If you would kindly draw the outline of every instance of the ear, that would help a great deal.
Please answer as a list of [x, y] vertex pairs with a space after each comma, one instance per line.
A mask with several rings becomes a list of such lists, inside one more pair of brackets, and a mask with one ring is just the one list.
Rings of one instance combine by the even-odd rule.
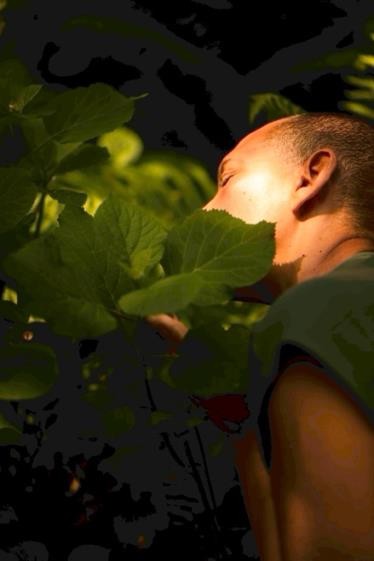
[[297, 187], [296, 198], [296, 202], [292, 212], [297, 212], [304, 203], [317, 195], [326, 184], [327, 184], [336, 168], [337, 162], [335, 153], [329, 148], [324, 148], [318, 150], [312, 154], [304, 164], [299, 184]]

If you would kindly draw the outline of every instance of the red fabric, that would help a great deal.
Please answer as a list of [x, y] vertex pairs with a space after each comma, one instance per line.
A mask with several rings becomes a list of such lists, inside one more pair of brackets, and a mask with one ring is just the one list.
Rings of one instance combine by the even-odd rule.
[[209, 418], [218, 428], [228, 433], [235, 433], [236, 431], [229, 428], [225, 422], [226, 421], [239, 424], [249, 417], [250, 413], [245, 402], [245, 395], [241, 394], [227, 394], [207, 398], [203, 398], [196, 396], [191, 396], [190, 399], [196, 405], [203, 407], [206, 411]]
[[[227, 433], [232, 434], [238, 432], [240, 424], [246, 420], [250, 415], [245, 399], [246, 394], [226, 394], [205, 398], [194, 396], [190, 396], [190, 400], [196, 405], [204, 408], [210, 420], [221, 430]], [[292, 352], [292, 354], [283, 354], [279, 370], [280, 373], [291, 364], [299, 362], [310, 362], [318, 366], [322, 366], [318, 360], [304, 352], [301, 351], [297, 352]], [[237, 423], [238, 427], [235, 431], [224, 422]]]

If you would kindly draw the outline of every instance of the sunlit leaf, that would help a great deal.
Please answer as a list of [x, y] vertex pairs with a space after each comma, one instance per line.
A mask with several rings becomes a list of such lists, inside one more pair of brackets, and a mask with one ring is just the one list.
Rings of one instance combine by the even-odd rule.
[[345, 76], [345, 81], [355, 86], [372, 91], [374, 91], [374, 78], [370, 77], [350, 76]]
[[366, 70], [367, 67], [374, 67], [374, 55], [370, 54], [360, 54], [357, 58], [355, 62], [355, 67], [360, 70]]
[[143, 144], [141, 138], [135, 132], [130, 129], [125, 127], [121, 127], [116, 129], [101, 136], [98, 140], [98, 145], [107, 149], [110, 155], [113, 166], [120, 169], [137, 160], [143, 150]]
[[340, 104], [343, 109], [344, 109], [353, 113], [355, 113], [363, 117], [371, 119], [374, 119], [374, 110], [367, 106], [363, 104], [357, 102], [349, 101], [344, 101]]
[[252, 284], [264, 276], [271, 266], [275, 249], [274, 234], [274, 224], [263, 221], [256, 224], [247, 224], [242, 220], [232, 216], [227, 211], [215, 210], [197, 210], [170, 231], [166, 243], [165, 252], [161, 263], [168, 275], [192, 272], [198, 275], [204, 281], [204, 289], [198, 295], [195, 304], [205, 306], [222, 303], [222, 296], [228, 294], [227, 287], [232, 288]]
[[252, 284], [264, 276], [271, 266], [274, 252], [274, 224], [263, 221], [254, 225], [250, 225], [224, 211], [213, 210], [209, 211], [198, 210], [190, 216], [182, 224], [170, 230], [166, 243], [165, 254], [161, 262], [168, 276], [147, 287], [123, 296], [119, 301], [119, 306], [124, 312], [143, 316], [151, 314], [176, 312], [185, 308], [190, 304], [207, 307], [216, 304], [222, 304], [231, 298], [232, 288]]
[[140, 289], [122, 297], [119, 301], [120, 308], [126, 313], [136, 315], [143, 316], [165, 312], [174, 312], [185, 307], [196, 300], [198, 294], [203, 286], [203, 282], [199, 276], [191, 274], [181, 275], [167, 277], [158, 281], [151, 286], [143, 289]]
[[77, 88], [61, 93], [51, 100], [47, 107], [55, 112], [44, 119], [47, 129], [54, 139], [61, 143], [72, 142], [83, 142], [89, 140], [120, 126], [131, 119], [134, 109], [134, 99], [125, 96], [106, 84], [97, 83], [85, 88]]
[[283, 117], [306, 112], [303, 108], [295, 104], [280, 94], [270, 93], [262, 93], [260, 94], [255, 94], [250, 96], [248, 117], [250, 123], [253, 123], [258, 116], [262, 113], [264, 114], [267, 121], [271, 121]]
[[29, 299], [32, 314], [46, 319], [57, 333], [74, 337], [95, 337], [115, 329], [118, 325], [117, 315], [119, 311], [116, 302], [120, 296], [137, 288], [136, 283], [125, 273], [119, 262], [130, 265], [132, 257], [146, 248], [150, 249], [147, 269], [151, 270], [159, 261], [163, 252], [163, 241], [167, 234], [153, 218], [137, 207], [127, 205], [117, 197], [111, 196], [98, 208], [94, 218], [77, 206], [67, 205], [59, 217], [59, 225], [51, 232], [28, 244], [19, 251], [6, 258], [4, 262], [5, 271], [16, 280], [18, 285]]

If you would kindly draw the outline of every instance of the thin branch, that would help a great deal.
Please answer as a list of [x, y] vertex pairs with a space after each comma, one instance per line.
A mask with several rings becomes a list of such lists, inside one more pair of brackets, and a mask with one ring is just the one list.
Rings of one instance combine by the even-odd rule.
[[[230, 550], [226, 547], [222, 540], [222, 531], [219, 525], [216, 517], [216, 513], [212, 510], [203, 484], [195, 461], [193, 457], [191, 449], [187, 440], [184, 443], [185, 451], [191, 467], [192, 471], [192, 475], [197, 485], [204, 505], [207, 511], [211, 513], [211, 520], [212, 526], [217, 536], [217, 543], [222, 547], [225, 554], [230, 554]], [[217, 554], [221, 557], [220, 553]]]
[[[186, 467], [184, 462], [179, 456], [171, 444], [169, 436], [166, 432], [162, 432], [161, 435], [165, 445], [169, 451], [171, 455], [177, 464], [184, 468]], [[156, 411], [157, 407], [152, 394], [149, 382], [147, 378], [145, 378], [145, 383], [147, 395], [149, 400], [152, 411]]]
[[[185, 464], [171, 444], [169, 435], [165, 431], [160, 434], [165, 445], [175, 462], [180, 466], [184, 468], [187, 466]], [[150, 403], [151, 409], [152, 411], [156, 411], [158, 409], [152, 394], [150, 386], [149, 381], [146, 376], [144, 377], [147, 396]], [[139, 361], [142, 366], [146, 366], [146, 363], [142, 354], [138, 346], [134, 340], [134, 347], [139, 359]], [[119, 318], [120, 324], [121, 322], [121, 318]], [[120, 313], [117, 314], [120, 315]]]
[[202, 458], [206, 477], [208, 484], [209, 489], [212, 503], [215, 511], [217, 510], [217, 506], [214, 491], [209, 472], [206, 456], [203, 445], [200, 433], [197, 427], [194, 427], [194, 431], [198, 442]]
[[161, 435], [165, 444], [171, 455], [178, 465], [179, 465], [184, 468], [186, 467], [185, 463], [181, 459], [171, 444], [169, 435], [165, 432], [162, 432]]
[[204, 506], [207, 511], [212, 512], [211, 506], [208, 499], [206, 492], [194, 459], [192, 453], [190, 446], [187, 440], [184, 441], [184, 446], [186, 454], [188, 460], [192, 471], [192, 475], [198, 487]]

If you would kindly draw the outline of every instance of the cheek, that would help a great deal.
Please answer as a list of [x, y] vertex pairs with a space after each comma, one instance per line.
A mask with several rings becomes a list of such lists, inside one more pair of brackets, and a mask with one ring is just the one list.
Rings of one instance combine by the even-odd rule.
[[250, 197], [260, 204], [263, 201], [271, 202], [274, 198], [277, 192], [277, 183], [280, 183], [279, 178], [265, 169], [252, 172], [250, 177], [245, 177], [238, 182], [238, 186], [247, 191]]
[[267, 171], [261, 170], [228, 182], [228, 184], [217, 192], [214, 198], [205, 205], [204, 209], [208, 210], [212, 209], [225, 210], [234, 216], [252, 224], [265, 220], [272, 222], [276, 222], [276, 217], [279, 213], [279, 200], [277, 188], [277, 177], [271, 174]]
[[248, 179], [243, 178], [243, 180], [239, 182], [237, 186], [240, 191], [244, 192], [242, 202], [246, 202], [253, 210], [256, 221], [265, 220], [271, 222], [275, 222], [279, 219], [280, 210], [284, 205], [284, 201], [281, 194], [285, 191], [281, 176], [269, 170], [263, 169], [258, 171], [254, 171]]
[[253, 209], [253, 204], [251, 204], [251, 200], [247, 191], [242, 188], [238, 185], [230, 185], [220, 191], [210, 203], [210, 208], [225, 210], [233, 216], [241, 219], [245, 221], [248, 220], [251, 205]]

